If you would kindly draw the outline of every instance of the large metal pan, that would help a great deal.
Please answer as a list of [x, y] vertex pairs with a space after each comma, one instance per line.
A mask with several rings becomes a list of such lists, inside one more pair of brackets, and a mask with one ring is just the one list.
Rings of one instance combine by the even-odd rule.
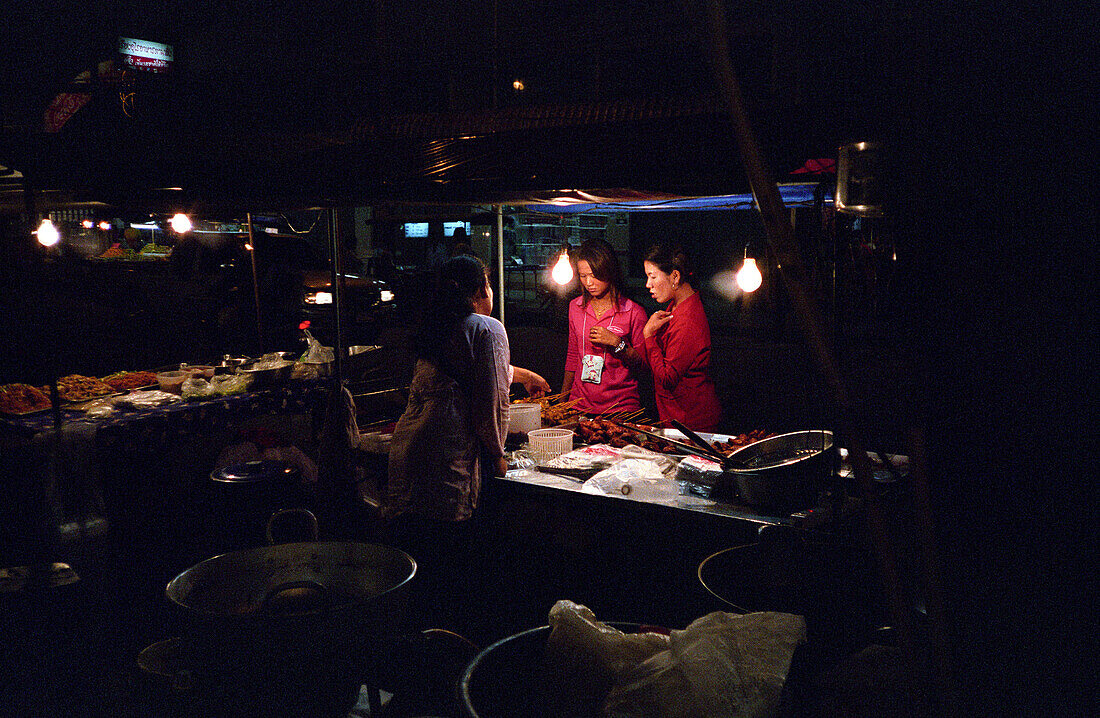
[[834, 468], [833, 432], [825, 430], [810, 430], [786, 433], [758, 441], [741, 448], [729, 455], [722, 483], [727, 487], [732, 483], [743, 502], [753, 507], [782, 510], [795, 510], [813, 507], [821, 489], [825, 487]]
[[387, 546], [350, 542], [302, 542], [263, 547], [219, 555], [198, 563], [175, 577], [166, 587], [166, 596], [182, 613], [188, 625], [180, 640], [187, 664], [221, 669], [267, 663], [274, 669], [298, 666], [359, 650], [380, 638], [400, 631], [405, 612], [408, 587], [416, 572], [416, 562], [408, 554]]

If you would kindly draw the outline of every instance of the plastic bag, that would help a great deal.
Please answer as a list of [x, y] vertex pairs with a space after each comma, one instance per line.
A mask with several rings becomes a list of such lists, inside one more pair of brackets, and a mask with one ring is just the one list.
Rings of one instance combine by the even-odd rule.
[[114, 405], [136, 409], [146, 409], [155, 408], [182, 401], [181, 396], [159, 390], [146, 390], [142, 391], [135, 391], [123, 396], [117, 397]]
[[622, 450], [605, 444], [596, 444], [576, 449], [558, 456], [548, 461], [544, 465], [555, 468], [586, 469], [601, 469], [609, 466], [618, 461], [622, 458]]
[[620, 450], [623, 459], [643, 459], [657, 464], [663, 475], [670, 478], [674, 477], [677, 469], [677, 460], [667, 455], [649, 450], [636, 445], [630, 444]]
[[625, 673], [610, 691], [604, 703], [604, 715], [640, 718], [725, 718], [729, 716], [760, 718], [775, 716], [780, 708], [780, 697], [795, 649], [806, 640], [806, 625], [803, 617], [785, 613], [765, 612], [742, 615], [716, 612], [698, 619], [682, 631], [672, 631], [669, 648], [654, 655]]
[[679, 495], [679, 486], [672, 480], [666, 477], [658, 463], [647, 459], [632, 458], [622, 460], [599, 472], [585, 482], [584, 488], [605, 494], [620, 495], [639, 500], [675, 500]]
[[699, 456], [687, 456], [679, 462], [675, 476], [676, 480], [684, 483], [685, 490], [690, 493], [710, 498], [721, 482], [723, 475], [723, 467], [718, 463]]
[[105, 418], [113, 415], [116, 411], [115, 404], [113, 399], [117, 397], [109, 397], [90, 402], [84, 406], [83, 410], [88, 417], [95, 418]]
[[243, 393], [247, 391], [251, 382], [251, 376], [244, 374], [237, 374], [233, 375], [216, 375], [211, 382], [214, 396], [226, 396]]
[[646, 659], [667, 649], [670, 645], [668, 636], [655, 633], [628, 634], [598, 621], [592, 611], [584, 606], [565, 599], [556, 602], [549, 612], [550, 635], [547, 640], [545, 656], [548, 683], [562, 688], [558, 699], [579, 705], [602, 701], [611, 687], [627, 672]]
[[307, 329], [303, 330], [307, 343], [307, 350], [302, 356], [300, 361], [309, 363], [318, 364], [326, 363], [334, 361], [334, 352], [332, 348], [323, 346], [312, 335]]
[[181, 390], [181, 396], [186, 400], [200, 400], [210, 398], [215, 396], [215, 390], [213, 385], [201, 377], [191, 376], [182, 383]]

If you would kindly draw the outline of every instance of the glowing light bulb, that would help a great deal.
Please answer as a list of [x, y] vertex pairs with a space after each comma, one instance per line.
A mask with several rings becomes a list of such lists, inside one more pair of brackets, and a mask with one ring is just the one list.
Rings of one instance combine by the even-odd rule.
[[95, 225], [92, 219], [84, 219], [82, 222], [82, 226], [86, 229], [92, 229]]
[[37, 236], [37, 240], [42, 246], [49, 247], [56, 245], [60, 239], [60, 234], [50, 219], [46, 218], [41, 223], [35, 233]]
[[741, 290], [749, 294], [759, 288], [762, 282], [762, 276], [756, 264], [755, 258], [745, 257], [744, 262], [742, 266], [736, 275], [736, 281]]
[[100, 230], [107, 231], [111, 229], [111, 223], [107, 221], [101, 221], [98, 225]]
[[174, 231], [181, 234], [191, 230], [192, 228], [192, 224], [189, 218], [185, 214], [177, 213], [171, 218], [170, 223], [171, 226]]
[[569, 261], [567, 252], [563, 251], [559, 259], [553, 268], [551, 274], [552, 279], [558, 284], [563, 286], [572, 281], [574, 275], [571, 263]]

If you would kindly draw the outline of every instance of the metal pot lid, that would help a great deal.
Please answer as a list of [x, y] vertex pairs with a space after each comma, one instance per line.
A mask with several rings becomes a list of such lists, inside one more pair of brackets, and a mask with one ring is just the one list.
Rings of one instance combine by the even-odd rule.
[[267, 481], [287, 480], [298, 476], [299, 470], [287, 462], [275, 460], [259, 460], [246, 462], [225, 467], [217, 470], [210, 475], [213, 480], [222, 482], [245, 483]]

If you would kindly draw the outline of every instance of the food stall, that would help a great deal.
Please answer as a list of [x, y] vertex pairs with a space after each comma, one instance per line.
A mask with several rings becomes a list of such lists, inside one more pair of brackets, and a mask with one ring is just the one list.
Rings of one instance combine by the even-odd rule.
[[[551, 600], [566, 597], [584, 600], [607, 614], [679, 625], [719, 605], [699, 585], [696, 574], [701, 561], [720, 549], [757, 542], [763, 536], [781, 536], [800, 545], [849, 530], [852, 506], [834, 481], [845, 468], [827, 464], [818, 478], [827, 483], [808, 502], [782, 507], [752, 505], [743, 492], [711, 493], [705, 483], [678, 478], [679, 468], [687, 459], [681, 446], [652, 452], [646, 459], [659, 466], [674, 462], [672, 475], [634, 477], [600, 484], [596, 473], [580, 482], [568, 475], [573, 467], [539, 463], [528, 467], [513, 453], [514, 469], [488, 486], [481, 511], [485, 542], [479, 546], [488, 571], [486, 633], [502, 633], [540, 623]], [[184, 565], [204, 556], [205, 545], [180, 540], [179, 530], [199, 513], [177, 501], [195, 476], [204, 476], [202, 447], [207, 435], [195, 426], [211, 422], [214, 429], [230, 429], [249, 413], [299, 412], [316, 415], [326, 383], [290, 380], [285, 386], [246, 392], [239, 397], [203, 397], [171, 407], [131, 407], [115, 418], [83, 417], [66, 425], [90, 427], [98, 458], [115, 478], [104, 480], [104, 491], [116, 490], [124, 515], [160, 503], [150, 522], [122, 536], [138, 554], [160, 552], [161, 563]], [[499, 207], [507, 200], [528, 196], [561, 177], [540, 178], [540, 187], [478, 187], [466, 200], [492, 199], [497, 212], [497, 260], [502, 261]], [[514, 149], [524, 138], [493, 132], [466, 144], [489, 145], [500, 154]], [[51, 417], [15, 416], [8, 423], [24, 433], [46, 435]], [[627, 445], [641, 446], [644, 434], [666, 431], [632, 417], [609, 417], [630, 424]], [[606, 443], [582, 434], [583, 421], [609, 420], [605, 417], [577, 417], [573, 430], [582, 440], [556, 458]], [[322, 189], [345, 200], [364, 191], [362, 186], [339, 184]], [[854, 466], [847, 469], [870, 476], [862, 447], [851, 445]], [[550, 145], [572, 130], [560, 125], [546, 131]], [[72, 420], [77, 409], [54, 405], [52, 420], [56, 428], [60, 409]], [[144, 532], [162, 516], [171, 516], [176, 523]], [[439, 172], [417, 168], [415, 178], [436, 180]], [[122, 458], [122, 444], [141, 455], [140, 462]], [[703, 437], [713, 445], [732, 442], [734, 435]], [[672, 199], [671, 193], [647, 192], [648, 202]], [[192, 460], [165, 462], [164, 450]], [[684, 434], [662, 433], [662, 440], [682, 442]], [[178, 476], [163, 477], [164, 463], [171, 463]], [[562, 193], [546, 192], [545, 202], [562, 201]], [[337, 378], [343, 354], [338, 338], [336, 349]], [[753, 183], [752, 190], [759, 200], [766, 189]], [[154, 581], [144, 581], [146, 590], [164, 575], [153, 571]], [[333, 299], [339, 317], [338, 281]], [[777, 218], [774, 197], [770, 220]], [[326, 154], [315, 165], [326, 167]], [[416, 185], [404, 189], [415, 195]]]

